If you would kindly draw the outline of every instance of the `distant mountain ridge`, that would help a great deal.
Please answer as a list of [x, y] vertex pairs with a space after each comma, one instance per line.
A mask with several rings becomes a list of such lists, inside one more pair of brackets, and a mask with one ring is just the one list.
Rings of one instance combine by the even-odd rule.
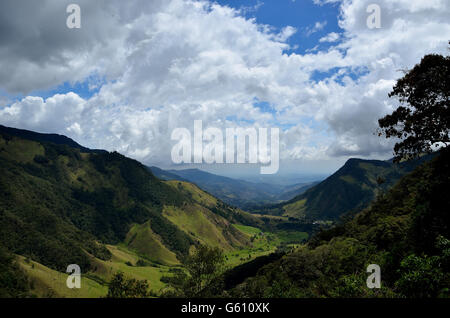
[[231, 178], [214, 174], [197, 169], [168, 170], [164, 170], [157, 167], [148, 167], [154, 175], [164, 180], [184, 180], [194, 183], [204, 190], [227, 203], [243, 209], [247, 209], [257, 205], [275, 203], [285, 200], [290, 199], [306, 190], [314, 184], [313, 182], [302, 183], [286, 186], [276, 184], [260, 183], [256, 183], [238, 179]]
[[[407, 169], [415, 165], [416, 169], [404, 176], [391, 188], [371, 202], [370, 206], [357, 213], [352, 219], [348, 219], [340, 224], [318, 233], [304, 246], [276, 259], [258, 262], [249, 263], [238, 273], [230, 272], [236, 276], [241, 275], [238, 283], [230, 293], [238, 297], [293, 297], [375, 298], [396, 298], [423, 299], [433, 297], [444, 299], [449, 298], [450, 265], [449, 261], [450, 249], [450, 202], [448, 192], [450, 188], [450, 153], [447, 148], [435, 155], [426, 157], [411, 164], [406, 164]], [[382, 264], [382, 288], [369, 289], [366, 284], [368, 275], [366, 271], [368, 264]], [[344, 166], [337, 177], [346, 176], [362, 163], [368, 162], [353, 159]], [[372, 161], [373, 165], [390, 168], [382, 162]], [[428, 159], [424, 164], [417, 165]]]
[[2, 134], [19, 137], [25, 139], [40, 142], [49, 142], [60, 145], [66, 145], [70, 147], [78, 149], [83, 152], [94, 152], [101, 153], [101, 152], [105, 153], [105, 150], [93, 149], [87, 148], [79, 144], [72, 139], [63, 135], [55, 134], [40, 133], [32, 131], [3, 126], [4, 125], [0, 125], [0, 134]]
[[365, 207], [380, 193], [385, 191], [391, 187], [402, 177], [413, 170], [422, 163], [433, 158], [436, 154], [429, 154], [418, 159], [397, 164], [392, 162], [392, 160], [383, 161], [379, 160], [349, 159], [340, 169], [323, 181], [288, 201], [275, 205], [261, 207], [254, 212], [265, 214], [280, 215], [298, 218], [306, 218], [310, 220], [336, 220], [345, 214], [358, 211]]
[[160, 168], [155, 166], [150, 166], [149, 169], [154, 175], [162, 180], [168, 181], [175, 180], [184, 181], [188, 181], [188, 180], [168, 170], [164, 170]]

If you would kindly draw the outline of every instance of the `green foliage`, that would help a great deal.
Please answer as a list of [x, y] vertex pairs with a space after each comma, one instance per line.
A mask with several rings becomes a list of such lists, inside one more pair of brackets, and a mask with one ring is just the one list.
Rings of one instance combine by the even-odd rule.
[[[301, 297], [448, 297], [450, 265], [449, 196], [445, 193], [449, 188], [449, 175], [450, 151], [442, 151], [438, 156], [420, 166], [414, 171], [400, 180], [392, 189], [377, 198], [370, 207], [357, 214], [355, 218], [328, 230], [323, 231], [312, 238], [308, 244], [261, 268], [255, 277], [250, 278], [228, 292], [235, 297], [264, 297], [278, 295]], [[368, 275], [365, 271], [368, 264], [377, 264], [381, 267], [382, 289], [367, 289], [366, 282]], [[276, 289], [272, 288], [278, 284], [282, 284]]]
[[127, 279], [122, 272], [119, 272], [114, 275], [109, 284], [107, 298], [145, 298], [150, 296], [149, 287], [148, 282], [144, 280]]
[[258, 228], [253, 227], [249, 226], [241, 225], [237, 224], [233, 224], [233, 226], [234, 226], [238, 229], [244, 233], [245, 233], [248, 235], [257, 235], [261, 233], [262, 231]]
[[[64, 271], [68, 264], [77, 263], [86, 272], [92, 267], [90, 257], [86, 252], [104, 260], [108, 259], [112, 256], [103, 244], [116, 244], [124, 241], [132, 226], [149, 222], [152, 233], [162, 245], [179, 258], [188, 254], [191, 246], [197, 244], [197, 240], [163, 215], [163, 208], [168, 207], [176, 207], [183, 213], [197, 204], [203, 205], [202, 198], [208, 198], [202, 211], [212, 220], [211, 227], [218, 233], [223, 233], [222, 242], [231, 246], [248, 243], [240, 232], [232, 228], [226, 220], [232, 221], [241, 220], [254, 224], [261, 223], [257, 218], [219, 202], [193, 185], [189, 186], [196, 191], [195, 198], [184, 188], [179, 190], [159, 180], [143, 165], [116, 152], [91, 151], [78, 145], [62, 136], [42, 136], [36, 133], [2, 127], [0, 137], [2, 144], [0, 151], [0, 237], [5, 246], [13, 252], [30, 258], [53, 269]], [[22, 140], [22, 136], [31, 136], [35, 141]], [[47, 142], [47, 138], [58, 143]]]
[[199, 245], [193, 254], [185, 257], [182, 262], [185, 271], [177, 271], [174, 276], [162, 278], [170, 285], [171, 290], [166, 291], [163, 296], [190, 297], [210, 297], [221, 293], [223, 285], [223, 279], [220, 275], [224, 272], [225, 260], [223, 252], [218, 248], [211, 248], [203, 245]]
[[152, 219], [151, 226], [152, 230], [160, 236], [164, 244], [177, 253], [180, 257], [189, 253], [189, 249], [193, 241], [186, 233], [182, 231], [156, 211], [152, 210], [151, 213]]
[[420, 256], [412, 254], [404, 258], [401, 262], [398, 272], [400, 277], [395, 283], [396, 289], [398, 293], [406, 297], [411, 297], [415, 298], [428, 297], [448, 296], [448, 289], [450, 285], [450, 241], [442, 236], [439, 236], [436, 241], [436, 247], [441, 253], [430, 257], [426, 255]]
[[306, 232], [296, 231], [280, 231], [276, 232], [277, 237], [279, 237], [281, 241], [287, 244], [303, 243], [304, 242], [308, 239], [308, 235]]
[[151, 266], [151, 263], [144, 260], [143, 259], [139, 259], [136, 263], [137, 268], [138, 267], [142, 267]]
[[36, 162], [38, 164], [45, 164], [49, 163], [49, 161], [45, 156], [37, 155], [34, 158], [34, 162]]
[[[65, 272], [68, 264], [79, 264], [84, 273], [98, 268], [98, 261], [111, 259], [111, 253], [104, 244], [118, 244], [124, 242], [133, 227], [148, 224], [150, 233], [156, 245], [170, 255], [169, 263], [174, 264], [184, 256], [188, 255], [191, 248], [207, 237], [202, 230], [195, 236], [163, 215], [164, 209], [173, 208], [185, 215], [195, 208], [201, 216], [208, 219], [213, 233], [222, 235], [217, 243], [230, 249], [250, 242], [244, 235], [229, 224], [244, 221], [253, 225], [262, 223], [258, 218], [222, 203], [190, 183], [179, 189], [157, 179], [145, 166], [134, 160], [125, 157], [115, 152], [93, 151], [82, 147], [65, 137], [56, 135], [49, 136], [0, 126], [0, 240], [7, 249], [57, 271]], [[143, 256], [152, 261], [165, 263], [166, 259], [160, 255], [153, 257], [157, 253], [148, 246]], [[123, 269], [132, 272], [140, 270], [134, 266]], [[147, 266], [140, 262], [138, 266]]]
[[395, 137], [403, 140], [395, 144], [394, 151], [396, 155], [395, 161], [399, 161], [404, 158], [416, 157], [425, 152], [431, 153], [434, 145], [439, 144], [445, 144], [450, 143], [450, 56], [431, 54], [422, 58], [421, 62], [405, 74], [403, 78], [399, 79], [389, 96], [398, 98], [401, 104], [392, 114], [379, 119], [380, 135], [384, 134], [388, 138]]
[[335, 298], [372, 298], [376, 297], [387, 298], [392, 298], [397, 296], [391, 289], [386, 287], [382, 284], [381, 289], [370, 289], [366, 287], [367, 274], [363, 272], [359, 273], [355, 273], [339, 277], [339, 278], [334, 288], [330, 291], [329, 296]]
[[22, 270], [19, 267], [13, 255], [0, 245], [0, 298], [30, 297], [30, 285], [26, 276]]
[[427, 256], [421, 257], [412, 254], [401, 261], [399, 272], [400, 277], [395, 284], [399, 293], [406, 297], [418, 298], [429, 297], [436, 297], [443, 286], [442, 285], [444, 274], [440, 266], [440, 259], [438, 256], [428, 257]]
[[4, 133], [0, 138], [6, 142], [0, 153], [0, 237], [4, 245], [13, 252], [30, 258], [54, 269], [64, 271], [68, 264], [77, 263], [85, 271], [90, 269], [90, 260], [86, 251], [101, 259], [107, 259], [111, 257], [109, 252], [103, 245], [96, 242], [114, 244], [123, 241], [131, 225], [135, 223], [141, 224], [151, 219], [154, 232], [160, 236], [164, 244], [181, 255], [186, 255], [192, 242], [188, 235], [178, 229], [160, 214], [163, 204], [178, 205], [186, 199], [176, 191], [158, 180], [141, 164], [116, 153], [98, 152], [80, 153], [80, 149], [61, 144], [42, 142], [43, 153], [31, 156], [31, 160], [27, 162], [18, 162], [13, 155], [22, 140]]
[[243, 263], [228, 270], [224, 274], [224, 279], [225, 289], [229, 290], [234, 287], [243, 282], [247, 277], [251, 277], [256, 275], [259, 269], [265, 265], [269, 264], [281, 258], [285, 254], [277, 253], [278, 252], [267, 255], [259, 256], [253, 260]]

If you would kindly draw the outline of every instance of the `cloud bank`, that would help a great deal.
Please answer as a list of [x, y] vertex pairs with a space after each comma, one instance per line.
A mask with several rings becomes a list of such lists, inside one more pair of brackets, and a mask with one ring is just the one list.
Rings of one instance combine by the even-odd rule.
[[[5, 97], [0, 99], [0, 124], [46, 132], [56, 132], [70, 136], [85, 146], [118, 151], [149, 164], [164, 164], [169, 160], [171, 147], [170, 135], [173, 128], [182, 127], [192, 129], [194, 120], [202, 120], [205, 127], [281, 127], [281, 158], [287, 160], [316, 160], [354, 156], [389, 156], [393, 144], [374, 136], [378, 118], [395, 109], [396, 103], [386, 97], [396, 80], [402, 76], [401, 70], [413, 67], [426, 53], [446, 53], [450, 32], [450, 5], [448, 1], [378, 1], [381, 8], [382, 29], [368, 29], [366, 23], [368, 1], [314, 1], [319, 5], [340, 5], [339, 25], [342, 32], [324, 34], [320, 41], [329, 43], [328, 49], [303, 54], [293, 51], [287, 42], [297, 31], [295, 27], [287, 26], [278, 31], [253, 19], [248, 19], [238, 10], [205, 1], [176, 0], [166, 1], [78, 1], [82, 11], [82, 29], [65, 28], [65, 8], [71, 1], [51, 1], [27, 2], [6, 0], [0, 3], [0, 93], [5, 96], [22, 96], [11, 100]], [[83, 98], [76, 91], [59, 94], [44, 98], [32, 92], [49, 90], [65, 83], [89, 82], [96, 80], [88, 97]], [[317, 32], [323, 27], [320, 21], [314, 28]]]

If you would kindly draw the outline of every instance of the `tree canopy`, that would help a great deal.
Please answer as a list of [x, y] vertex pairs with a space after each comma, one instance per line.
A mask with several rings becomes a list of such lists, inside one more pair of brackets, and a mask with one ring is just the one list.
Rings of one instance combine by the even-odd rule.
[[393, 113], [379, 119], [380, 130], [379, 135], [385, 135], [387, 139], [392, 137], [402, 139], [394, 146], [395, 161], [413, 158], [423, 153], [430, 153], [438, 147], [446, 147], [450, 142], [450, 109], [449, 105], [450, 97], [450, 56], [431, 54], [423, 57], [420, 63], [416, 65], [401, 78], [397, 82], [389, 96], [398, 98], [400, 105]]
[[164, 279], [172, 289], [165, 292], [162, 296], [169, 297], [210, 297], [217, 294], [222, 291], [223, 285], [223, 279], [222, 275], [225, 268], [225, 258], [222, 250], [216, 247], [209, 247], [205, 245], [199, 245], [193, 253], [185, 257], [182, 262], [185, 270], [179, 270], [173, 277], [164, 277]]
[[127, 279], [122, 272], [119, 272], [114, 275], [109, 284], [107, 298], [145, 298], [150, 296], [149, 287], [148, 282], [144, 280]]

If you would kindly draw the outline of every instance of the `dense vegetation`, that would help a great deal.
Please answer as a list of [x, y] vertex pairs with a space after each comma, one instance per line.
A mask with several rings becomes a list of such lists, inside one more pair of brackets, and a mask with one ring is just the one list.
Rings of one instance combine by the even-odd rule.
[[[228, 249], [249, 243], [249, 239], [233, 227], [232, 223], [246, 222], [253, 225], [261, 221], [214, 199], [208, 205], [201, 200], [210, 196], [198, 189], [188, 188], [188, 184], [176, 186], [160, 181], [140, 163], [114, 152], [98, 151], [89, 151], [64, 136], [41, 134], [3, 127], [0, 131], [0, 246], [7, 255], [21, 255], [55, 270], [64, 272], [68, 264], [78, 264], [85, 272], [95, 268], [91, 259], [108, 260], [112, 255], [104, 244], [127, 244], [149, 260], [162, 263], [169, 259], [175, 262], [188, 253], [192, 245], [205, 241]], [[181, 227], [182, 221], [191, 218], [193, 212], [203, 228], [207, 228], [210, 232], [188, 231]], [[9, 262], [7, 257], [2, 257], [2, 264], [15, 273], [14, 262]], [[134, 240], [139, 234], [150, 245]], [[147, 227], [134, 227], [146, 223]], [[134, 228], [133, 237], [128, 234]], [[146, 234], [138, 233], [141, 228]], [[176, 211], [173, 215], [166, 211]]]
[[[75, 263], [88, 270], [91, 265], [86, 251], [101, 259], [109, 258], [109, 252], [98, 242], [105, 243], [116, 243], [123, 240], [132, 223], [143, 223], [152, 217], [154, 230], [177, 252], [187, 254], [191, 241], [187, 235], [178, 230], [160, 215], [162, 204], [180, 205], [183, 199], [173, 189], [157, 180], [139, 163], [115, 153], [103, 153], [82, 154], [78, 149], [51, 143], [36, 143], [3, 133], [1, 136], [2, 146], [0, 157], [1, 176], [0, 180], [1, 198], [0, 233], [2, 244], [15, 253], [26, 256], [57, 270], [64, 270], [67, 264]], [[16, 153], [22, 144], [27, 147], [25, 155]], [[13, 159], [13, 155], [24, 156]]]
[[[370, 207], [360, 213], [352, 220], [317, 235], [305, 246], [260, 269], [258, 274], [232, 290], [231, 295], [239, 297], [412, 297], [426, 297], [449, 296], [450, 276], [450, 217], [448, 210], [450, 203], [448, 192], [450, 188], [450, 152], [444, 150], [440, 156], [418, 168], [412, 173], [405, 177], [388, 192], [379, 196]], [[381, 266], [382, 289], [367, 289], [366, 284], [366, 267], [370, 264], [377, 264]]]
[[117, 272], [113, 277], [109, 283], [108, 289], [107, 298], [145, 298], [150, 296], [148, 282], [144, 280], [138, 280], [131, 278], [126, 278], [122, 272]]
[[[410, 169], [419, 163], [423, 163], [388, 191], [378, 191], [376, 200], [352, 219], [317, 234], [304, 246], [261, 268], [257, 274], [231, 290], [232, 295], [240, 297], [450, 297], [450, 199], [448, 195], [450, 187], [450, 152], [448, 148], [450, 115], [449, 110], [449, 57], [429, 55], [399, 80], [390, 96], [397, 96], [403, 104], [392, 113], [379, 120], [382, 132], [387, 138], [394, 137], [400, 138], [394, 149], [396, 162], [421, 157], [418, 161], [407, 161], [402, 165]], [[377, 264], [381, 267], [382, 288], [369, 289], [366, 285], [366, 269], [369, 264]], [[349, 183], [357, 183], [363, 177], [349, 179], [347, 164], [337, 173], [338, 177]], [[311, 201], [308, 195], [315, 192], [313, 187], [301, 199], [291, 203], [302, 210]], [[424, 152], [430, 152], [438, 143], [442, 148], [431, 161], [422, 162], [430, 158], [422, 156]], [[331, 195], [332, 199], [339, 200], [330, 189], [321, 194], [315, 193], [313, 200], [326, 200], [326, 195]], [[371, 174], [372, 179], [379, 185], [385, 183], [385, 176]], [[321, 183], [316, 189], [332, 180], [333, 176]], [[371, 176], [365, 172], [364, 177]]]
[[30, 297], [29, 290], [30, 288], [28, 280], [24, 272], [21, 270], [16, 262], [15, 257], [4, 248], [0, 245], [0, 298], [19, 297]]
[[216, 295], [222, 291], [224, 285], [222, 274], [225, 268], [225, 258], [222, 250], [218, 248], [211, 248], [207, 246], [200, 245], [193, 254], [185, 257], [182, 262], [184, 270], [177, 270], [174, 276], [163, 277], [167, 282], [169, 286], [162, 296], [167, 297], [184, 297], [188, 298], [197, 297], [210, 297]]
[[435, 154], [433, 154], [411, 161], [399, 163], [399, 164], [389, 161], [354, 159], [350, 159], [341, 168], [328, 178], [299, 195], [286, 202], [275, 205], [270, 205], [256, 209], [254, 212], [263, 214], [278, 215], [282, 215], [310, 222], [329, 220], [336, 221], [345, 215], [357, 212], [366, 207], [376, 196], [376, 195], [385, 191], [394, 185], [401, 177], [410, 172], [416, 167], [422, 163], [432, 158]]

